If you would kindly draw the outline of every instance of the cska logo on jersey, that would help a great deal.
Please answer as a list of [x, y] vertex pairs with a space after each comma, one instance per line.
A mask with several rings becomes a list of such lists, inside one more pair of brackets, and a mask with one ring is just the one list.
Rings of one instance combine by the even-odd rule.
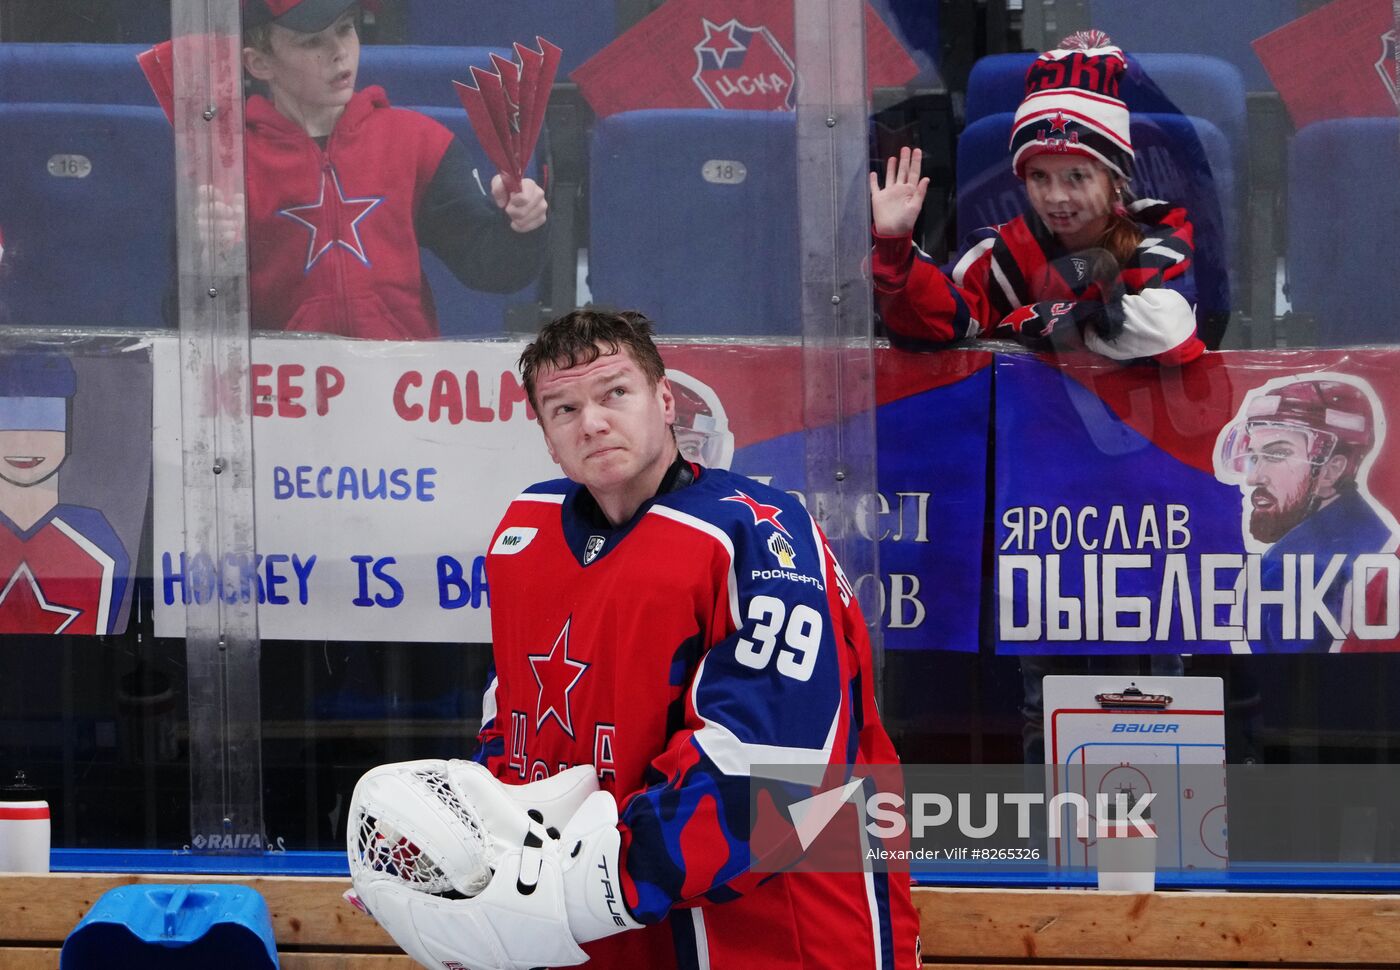
[[587, 565], [594, 561], [601, 552], [605, 544], [606, 540], [604, 536], [596, 535], [590, 535], [586, 542], [584, 552], [584, 565]]
[[1397, 51], [1397, 31], [1391, 30], [1381, 36], [1382, 52], [1375, 66], [1393, 101], [1400, 107], [1400, 51]]
[[756, 110], [795, 110], [796, 71], [794, 63], [766, 27], [748, 27], [731, 18], [721, 26], [702, 18], [705, 37], [694, 47], [697, 63], [693, 81], [713, 108]]
[[552, 717], [570, 738], [574, 738], [570, 707], [570, 694], [591, 664], [570, 658], [568, 653], [571, 616], [565, 622], [549, 652], [527, 657], [539, 689], [536, 711], [536, 732], [541, 731], [547, 719]]
[[1082, 257], [1077, 256], [1073, 256], [1070, 260], [1072, 266], [1076, 273], [1076, 282], [1085, 280], [1087, 270], [1087, 260]]
[[790, 535], [787, 529], [779, 522], [778, 518], [782, 510], [777, 506], [767, 505], [759, 502], [741, 491], [736, 490], [735, 495], [722, 498], [721, 500], [737, 502], [745, 505], [753, 516], [755, 526], [766, 522], [785, 535]]

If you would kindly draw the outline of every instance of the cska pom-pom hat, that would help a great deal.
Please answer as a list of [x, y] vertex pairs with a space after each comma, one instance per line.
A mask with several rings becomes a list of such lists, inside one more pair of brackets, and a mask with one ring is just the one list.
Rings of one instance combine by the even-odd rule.
[[1015, 115], [1010, 144], [1015, 175], [1024, 179], [1024, 162], [1033, 155], [1044, 153], [1073, 154], [1094, 158], [1123, 179], [1131, 179], [1134, 154], [1129, 129], [1129, 111], [1119, 95], [1120, 79], [1128, 67], [1124, 54], [1102, 31], [1088, 30], [1066, 37], [1057, 48], [1040, 55], [1026, 72], [1026, 94]]

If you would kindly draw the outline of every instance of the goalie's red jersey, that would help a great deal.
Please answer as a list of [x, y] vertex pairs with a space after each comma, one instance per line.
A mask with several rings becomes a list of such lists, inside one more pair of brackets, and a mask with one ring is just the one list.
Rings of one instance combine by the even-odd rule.
[[660, 491], [623, 527], [609, 528], [587, 491], [565, 479], [532, 487], [514, 501], [494, 535], [488, 559], [496, 676], [486, 698], [478, 757], [508, 784], [531, 781], [578, 763], [591, 763], [620, 804], [624, 898], [644, 927], [589, 944], [591, 968], [916, 968], [917, 924], [906, 873], [754, 872], [749, 840], [751, 771], [755, 765], [896, 765], [897, 758], [874, 707], [870, 645], [859, 609], [819, 529], [796, 499], [738, 475], [677, 462]]

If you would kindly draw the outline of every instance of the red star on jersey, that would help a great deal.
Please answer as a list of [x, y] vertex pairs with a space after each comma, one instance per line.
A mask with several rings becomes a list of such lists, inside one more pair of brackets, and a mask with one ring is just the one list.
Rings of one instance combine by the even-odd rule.
[[21, 562], [0, 593], [0, 631], [53, 634], [62, 632], [82, 612], [77, 609], [49, 603], [27, 563]]
[[722, 26], [714, 24], [706, 19], [701, 20], [707, 36], [695, 48], [696, 53], [709, 52], [714, 56], [717, 66], [723, 68], [728, 55], [733, 52], [741, 52], [746, 50], [745, 46], [737, 41], [733, 36], [738, 20], [731, 20]]
[[1057, 111], [1055, 115], [1050, 120], [1050, 133], [1066, 133], [1069, 120], [1065, 114], [1061, 111]]
[[736, 495], [726, 497], [721, 500], [739, 502], [747, 506], [753, 515], [755, 526], [766, 522], [785, 535], [790, 535], [786, 529], [777, 519], [782, 510], [778, 507], [761, 503], [741, 491], [736, 491]]
[[546, 719], [552, 715], [570, 738], [574, 738], [569, 705], [569, 694], [590, 665], [570, 658], [568, 654], [568, 640], [571, 618], [565, 622], [551, 649], [547, 654], [527, 656], [539, 688], [536, 712], [537, 719], [536, 732], [540, 731]]
[[[371, 265], [358, 232], [358, 224], [383, 201], [383, 197], [346, 198], [335, 170], [331, 168], [323, 172], [319, 197], [316, 202], [279, 210], [277, 214], [301, 224], [311, 232], [304, 272], [309, 272], [324, 254], [337, 244], [349, 251], [365, 266]], [[328, 199], [326, 184], [328, 180], [334, 184], [334, 195]]]

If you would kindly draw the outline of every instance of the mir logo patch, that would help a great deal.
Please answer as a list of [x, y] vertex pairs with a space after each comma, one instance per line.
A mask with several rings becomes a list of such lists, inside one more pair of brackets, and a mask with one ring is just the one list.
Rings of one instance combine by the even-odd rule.
[[528, 545], [536, 535], [538, 530], [531, 527], [513, 527], [503, 531], [497, 538], [491, 549], [494, 554], [506, 555], [518, 553]]
[[587, 565], [596, 559], [603, 549], [606, 542], [605, 536], [593, 535], [588, 538], [585, 546], [584, 555], [584, 564]]

